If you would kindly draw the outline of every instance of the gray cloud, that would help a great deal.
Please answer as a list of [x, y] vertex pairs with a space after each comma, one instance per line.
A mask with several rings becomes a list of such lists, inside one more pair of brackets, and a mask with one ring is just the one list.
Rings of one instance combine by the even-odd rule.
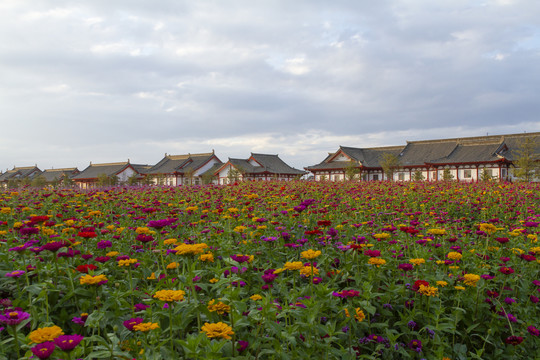
[[37, 4], [13, 0], [0, 3], [0, 111], [2, 130], [0, 137], [0, 168], [37, 163], [40, 167], [86, 166], [89, 161], [120, 161], [128, 157], [135, 162], [157, 162], [163, 152], [174, 153], [206, 151], [215, 148], [221, 158], [247, 156], [251, 151], [279, 153], [299, 168], [317, 162], [339, 145], [364, 146], [403, 144], [407, 140], [540, 130], [538, 94], [540, 46], [540, 3], [532, 0], [462, 1], [262, 1], [199, 2], [167, 1], [152, 3], [145, 1], [41, 1]]

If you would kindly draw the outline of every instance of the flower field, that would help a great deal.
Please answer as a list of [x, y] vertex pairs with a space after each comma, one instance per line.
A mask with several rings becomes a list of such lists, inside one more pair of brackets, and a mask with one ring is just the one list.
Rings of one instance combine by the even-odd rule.
[[230, 186], [113, 188], [91, 191], [43, 189], [0, 192], [0, 359], [30, 358], [39, 359], [318, 359], [540, 359], [540, 264], [539, 221], [540, 188], [539, 184], [461, 183], [404, 183], [370, 182], [365, 183], [249, 182]]

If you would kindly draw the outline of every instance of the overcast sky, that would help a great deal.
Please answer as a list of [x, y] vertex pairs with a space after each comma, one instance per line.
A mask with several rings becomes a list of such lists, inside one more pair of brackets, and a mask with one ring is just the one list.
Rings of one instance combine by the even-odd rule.
[[91, 162], [118, 162], [130, 159], [132, 163], [155, 164], [166, 154], [179, 154], [215, 151], [219, 159], [248, 158], [251, 152], [275, 154], [297, 169], [320, 162], [340, 145], [362, 147], [405, 144], [407, 140], [416, 140], [540, 131], [540, 0], [349, 0], [259, 0], [198, 1], [164, 0], [1, 0], [0, 11], [0, 170], [36, 164], [42, 169], [78, 166], [81, 171]]

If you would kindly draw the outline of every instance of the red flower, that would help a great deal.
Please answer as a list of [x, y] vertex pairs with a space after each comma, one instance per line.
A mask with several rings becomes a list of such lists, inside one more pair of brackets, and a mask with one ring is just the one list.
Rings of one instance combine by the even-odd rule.
[[424, 280], [416, 280], [412, 288], [414, 291], [418, 291], [420, 289], [420, 285], [427, 286], [429, 286], [429, 282], [428, 282]]
[[81, 265], [77, 266], [76, 270], [82, 273], [88, 273], [88, 271], [92, 270], [92, 271], [97, 269], [97, 266], [96, 266], [92, 264], [84, 264], [86, 265]]
[[515, 272], [513, 268], [504, 266], [499, 269], [500, 272], [507, 275], [511, 274]]

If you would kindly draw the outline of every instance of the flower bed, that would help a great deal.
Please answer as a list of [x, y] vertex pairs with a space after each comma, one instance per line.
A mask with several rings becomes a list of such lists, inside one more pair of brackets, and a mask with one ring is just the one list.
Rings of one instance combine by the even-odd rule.
[[15, 359], [19, 357], [81, 359], [121, 358], [128, 359], [205, 358], [270, 359], [334, 358], [441, 359], [528, 358], [539, 351], [540, 246], [538, 242], [540, 186], [536, 184], [462, 183], [384, 183], [249, 182], [231, 186], [157, 188], [116, 188], [91, 191], [65, 190], [26, 190], [0, 192], [0, 359]]

